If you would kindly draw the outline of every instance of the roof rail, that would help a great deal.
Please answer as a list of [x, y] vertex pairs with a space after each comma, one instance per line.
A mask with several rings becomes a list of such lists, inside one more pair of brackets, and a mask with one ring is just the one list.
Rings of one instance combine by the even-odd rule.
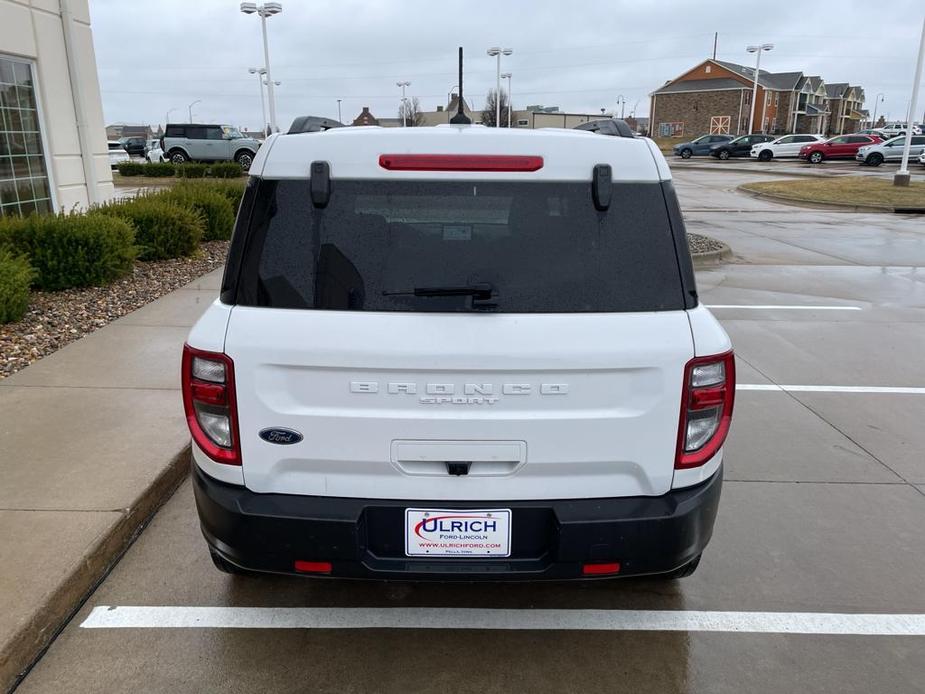
[[627, 123], [623, 119], [609, 118], [593, 120], [576, 126], [572, 129], [586, 130], [605, 135], [633, 138], [636, 137], [634, 133]]
[[310, 116], [303, 116], [295, 119], [286, 134], [294, 134], [310, 132], [319, 132], [334, 128], [345, 127], [344, 124], [336, 120], [322, 117]]

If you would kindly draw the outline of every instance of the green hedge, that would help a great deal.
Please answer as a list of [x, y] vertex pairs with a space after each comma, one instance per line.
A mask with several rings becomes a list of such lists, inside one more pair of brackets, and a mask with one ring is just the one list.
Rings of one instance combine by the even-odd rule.
[[99, 208], [100, 213], [126, 220], [135, 230], [135, 243], [138, 249], [138, 257], [142, 260], [158, 260], [192, 255], [197, 249], [204, 232], [205, 224], [200, 214], [171, 200], [155, 195], [137, 197], [132, 200], [114, 203]]
[[117, 168], [120, 174], [125, 177], [143, 176], [154, 177], [171, 177], [178, 176], [182, 178], [202, 178], [206, 177], [222, 179], [237, 178], [243, 176], [244, 172], [241, 166], [236, 162], [217, 162], [210, 164], [191, 162], [178, 165], [168, 162], [145, 163], [132, 161], [126, 161], [117, 163]]
[[4, 217], [0, 222], [0, 246], [5, 246], [15, 254], [25, 255], [36, 272], [32, 285], [43, 290], [60, 290], [75, 287], [102, 286], [130, 272], [135, 254], [133, 228], [122, 220], [92, 212], [87, 214], [32, 215], [26, 218]]
[[181, 181], [174, 188], [175, 191], [186, 187], [202, 190], [207, 190], [218, 193], [225, 197], [231, 204], [236, 215], [242, 197], [246, 186], [246, 182], [242, 180], [228, 180], [213, 179], [209, 180]]
[[201, 178], [205, 177], [208, 170], [208, 165], [203, 163], [189, 162], [175, 166], [178, 177], [184, 178]]
[[197, 182], [193, 185], [182, 183], [178, 184], [171, 189], [155, 195], [158, 199], [172, 201], [184, 207], [191, 209], [200, 215], [204, 223], [204, 228], [202, 240], [206, 241], [230, 239], [234, 225], [236, 211], [231, 201], [219, 192]]
[[209, 177], [222, 179], [243, 177], [244, 171], [240, 164], [236, 162], [218, 162], [210, 165], [207, 174]]
[[138, 176], [144, 175], [146, 164], [132, 161], [122, 161], [117, 163], [117, 169], [120, 175], [127, 177]]
[[174, 177], [176, 174], [176, 169], [175, 165], [169, 162], [155, 162], [142, 164], [142, 175], [152, 177]]
[[21, 255], [15, 255], [8, 249], [0, 248], [0, 324], [17, 321], [24, 315], [29, 303], [29, 289], [35, 273], [27, 258]]

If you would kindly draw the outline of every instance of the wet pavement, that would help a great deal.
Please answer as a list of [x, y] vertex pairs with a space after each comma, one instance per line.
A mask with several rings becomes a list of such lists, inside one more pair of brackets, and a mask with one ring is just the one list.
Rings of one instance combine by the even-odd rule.
[[485, 630], [456, 629], [450, 612], [437, 629], [80, 628], [94, 607], [127, 605], [360, 608], [445, 608], [693, 611], [921, 615], [925, 612], [925, 364], [921, 356], [925, 338], [925, 217], [824, 212], [786, 207], [732, 192], [748, 175], [677, 170], [676, 181], [690, 230], [718, 237], [733, 246], [734, 262], [698, 274], [703, 302], [736, 307], [714, 309], [736, 344], [740, 384], [766, 388], [739, 391], [732, 433], [726, 447], [725, 484], [715, 534], [696, 575], [676, 582], [641, 579], [580, 584], [483, 585], [376, 583], [265, 577], [233, 578], [214, 571], [199, 533], [189, 483], [165, 506], [21, 685], [17, 692], [395, 692], [571, 692], [576, 691], [681, 692], [869, 692], [907, 694], [924, 690], [925, 636], [851, 635], [685, 631]]

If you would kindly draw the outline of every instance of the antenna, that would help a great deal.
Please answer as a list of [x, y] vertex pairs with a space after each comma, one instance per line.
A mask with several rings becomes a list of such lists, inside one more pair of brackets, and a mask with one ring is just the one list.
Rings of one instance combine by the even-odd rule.
[[464, 114], [463, 87], [463, 48], [459, 46], [458, 53], [458, 67], [459, 75], [458, 79], [459, 93], [458, 109], [457, 114], [450, 120], [450, 124], [465, 125], [471, 124], [471, 119]]

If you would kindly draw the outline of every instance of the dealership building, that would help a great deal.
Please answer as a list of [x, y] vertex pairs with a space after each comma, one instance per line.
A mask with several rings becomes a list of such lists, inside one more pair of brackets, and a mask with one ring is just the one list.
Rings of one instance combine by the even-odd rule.
[[104, 201], [112, 197], [113, 188], [92, 36], [88, 0], [0, 0], [0, 187], [0, 214], [13, 214], [67, 210]]

